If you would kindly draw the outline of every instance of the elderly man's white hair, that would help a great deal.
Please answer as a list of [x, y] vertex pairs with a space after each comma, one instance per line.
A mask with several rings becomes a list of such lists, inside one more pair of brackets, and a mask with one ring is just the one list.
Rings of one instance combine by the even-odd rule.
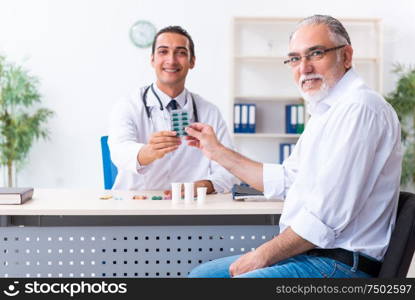
[[334, 43], [339, 44], [344, 44], [351, 45], [350, 37], [341, 22], [334, 18], [330, 16], [326, 15], [313, 15], [302, 20], [298, 23], [294, 31], [289, 38], [290, 41], [297, 30], [304, 26], [309, 25], [318, 25], [323, 24], [327, 25], [329, 30], [330, 38]]

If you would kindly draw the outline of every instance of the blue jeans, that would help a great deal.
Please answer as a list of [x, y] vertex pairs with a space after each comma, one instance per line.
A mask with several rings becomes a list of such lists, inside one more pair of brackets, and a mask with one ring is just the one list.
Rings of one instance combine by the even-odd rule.
[[[235, 278], [356, 278], [360, 277], [365, 278], [370, 278], [371, 276], [347, 265], [329, 258], [304, 255], [298, 255], [264, 268], [255, 270], [236, 276]], [[229, 268], [232, 263], [242, 255], [237, 255], [218, 259], [199, 265], [190, 272], [189, 277], [212, 278], [230, 278]]]

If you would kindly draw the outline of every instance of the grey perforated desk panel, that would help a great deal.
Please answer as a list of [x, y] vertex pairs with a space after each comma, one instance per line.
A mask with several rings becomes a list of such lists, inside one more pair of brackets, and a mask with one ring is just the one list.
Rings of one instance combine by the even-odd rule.
[[[0, 236], [1, 266], [0, 277], [186, 277], [189, 271], [198, 264], [220, 257], [241, 254], [251, 250], [278, 234], [278, 222], [282, 207], [282, 202], [234, 202], [229, 194], [208, 195], [205, 204], [201, 205], [180, 203], [174, 206], [169, 200], [132, 200], [132, 195], [145, 194], [149, 197], [162, 194], [156, 191], [152, 192], [67, 190], [54, 190], [36, 189], [33, 199], [23, 205], [0, 205]], [[105, 194], [113, 194], [114, 198], [107, 200], [98, 199]]]

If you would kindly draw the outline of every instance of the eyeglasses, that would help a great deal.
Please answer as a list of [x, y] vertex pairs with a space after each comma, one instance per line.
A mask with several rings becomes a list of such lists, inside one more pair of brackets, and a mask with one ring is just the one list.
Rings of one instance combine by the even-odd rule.
[[347, 45], [341, 45], [336, 47], [325, 49], [316, 49], [311, 51], [307, 54], [302, 56], [298, 55], [289, 57], [289, 58], [282, 63], [287, 64], [288, 64], [292, 67], [294, 67], [300, 64], [301, 60], [303, 57], [311, 61], [317, 61], [322, 59], [325, 55], [328, 52], [340, 49], [346, 46]]

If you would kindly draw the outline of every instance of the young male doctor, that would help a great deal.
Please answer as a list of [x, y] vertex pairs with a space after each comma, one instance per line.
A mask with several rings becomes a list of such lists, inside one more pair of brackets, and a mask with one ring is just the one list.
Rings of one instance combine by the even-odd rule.
[[170, 26], [160, 30], [156, 35], [152, 46], [151, 63], [157, 78], [156, 82], [142, 88], [128, 98], [122, 100], [117, 103], [111, 113], [109, 135], [108, 141], [112, 160], [118, 169], [118, 174], [112, 189], [145, 190], [168, 190], [171, 182], [195, 182], [195, 187], [207, 187], [207, 193], [228, 191], [238, 180], [221, 166], [205, 157], [198, 149], [190, 147], [177, 136], [175, 131], [170, 131], [170, 112], [174, 109], [183, 109], [189, 112], [190, 121], [206, 123], [214, 128], [222, 144], [233, 147], [227, 127], [217, 107], [185, 88], [185, 81], [189, 70], [195, 66], [195, 53], [193, 40], [186, 30], [178, 26]]

